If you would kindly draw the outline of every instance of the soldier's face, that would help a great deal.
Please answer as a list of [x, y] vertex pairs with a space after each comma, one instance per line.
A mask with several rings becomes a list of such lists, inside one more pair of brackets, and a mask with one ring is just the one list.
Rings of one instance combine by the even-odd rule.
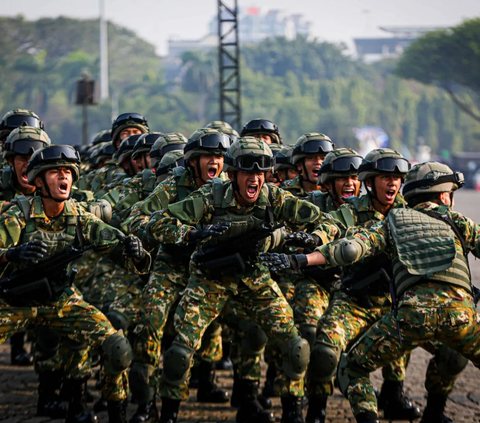
[[27, 182], [27, 176], [26, 172], [29, 159], [30, 159], [30, 155], [15, 155], [13, 158], [13, 162], [10, 162], [14, 170], [16, 178], [18, 182], [21, 192], [25, 194], [29, 194], [35, 191], [35, 186], [29, 185]]
[[279, 185], [279, 181], [274, 174], [270, 171], [268, 171], [266, 176], [266, 180], [269, 184], [270, 183], [274, 184], [278, 186]]
[[[197, 174], [200, 173], [203, 181], [207, 181], [219, 176], [223, 169], [224, 157], [221, 155], [201, 155], [199, 159], [199, 173], [197, 168]], [[193, 162], [193, 166], [196, 166], [196, 159], [191, 159], [190, 163]]]
[[[256, 202], [260, 193], [261, 188], [265, 182], [265, 172], [256, 172], [236, 171], [236, 181], [238, 185], [238, 192], [236, 192], [237, 201], [242, 205], [248, 205], [252, 204]], [[235, 172], [229, 172], [229, 178], [233, 181], [235, 178]]]
[[297, 165], [300, 171], [306, 171], [307, 175], [304, 176], [309, 182], [313, 183], [317, 183], [320, 167], [324, 160], [325, 156], [323, 155], [317, 155], [315, 156], [311, 156], [305, 157], [303, 167], [306, 169], [302, 169], [302, 164]]
[[295, 169], [291, 168], [287, 170], [287, 180], [290, 180], [295, 178], [298, 177], [299, 173], [297, 169]]
[[[73, 177], [71, 169], [64, 167], [57, 167], [59, 168], [50, 169], [46, 170], [44, 174], [45, 180], [50, 190], [51, 195], [53, 199], [60, 200], [66, 200], [69, 198], [73, 182]], [[43, 181], [38, 176], [36, 179], [44, 193], [48, 195], [43, 186]]]
[[150, 168], [150, 155], [147, 153], [143, 153], [138, 155], [137, 156], [134, 160], [139, 170], [138, 169], [139, 172]]
[[[373, 183], [375, 184], [376, 192], [379, 201], [384, 204], [389, 206], [394, 204], [396, 196], [400, 189], [402, 181], [401, 177], [397, 175], [378, 175], [373, 178]], [[367, 182], [367, 186], [371, 186], [372, 178]]]
[[255, 134], [254, 137], [263, 140], [265, 143], [270, 144], [272, 143], [272, 137], [268, 134]]
[[325, 183], [325, 188], [331, 193], [334, 191], [336, 195], [332, 196], [337, 199], [340, 204], [345, 203], [344, 199], [351, 196], [358, 196], [361, 187], [361, 183], [358, 179], [357, 175], [353, 176], [349, 176], [341, 178], [338, 177], [332, 180]]
[[133, 135], [137, 135], [142, 134], [142, 132], [139, 128], [133, 127], [127, 127], [121, 131], [119, 136], [121, 141], [129, 136]]

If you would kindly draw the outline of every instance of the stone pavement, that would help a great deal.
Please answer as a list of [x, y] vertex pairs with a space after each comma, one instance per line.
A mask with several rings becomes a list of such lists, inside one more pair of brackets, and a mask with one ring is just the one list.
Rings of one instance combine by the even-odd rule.
[[[35, 416], [37, 380], [32, 368], [24, 368], [9, 366], [9, 343], [0, 346], [0, 423], [35, 423], [54, 422], [59, 423], [63, 420], [52, 420]], [[457, 381], [455, 388], [447, 404], [447, 414], [457, 423], [469, 423], [480, 422], [480, 371], [470, 363]], [[196, 391], [192, 390], [190, 401], [182, 405], [179, 422], [235, 421], [235, 411], [227, 405], [221, 406], [200, 404], [195, 402]], [[405, 391], [419, 407], [424, 408], [426, 392], [424, 386], [424, 377], [430, 355], [421, 349], [413, 351], [405, 383]], [[456, 196], [456, 209], [480, 223], [480, 195], [474, 191], [460, 191]], [[354, 421], [347, 401], [338, 392], [329, 400], [327, 422], [332, 423], [341, 423]], [[233, 381], [232, 372], [218, 372], [218, 383], [227, 389], [231, 390]], [[471, 263], [474, 280], [480, 287], [480, 261], [471, 259]], [[274, 399], [274, 414], [280, 422], [281, 410], [279, 399]], [[380, 373], [376, 372], [372, 377], [376, 385], [380, 389], [382, 379]], [[102, 412], [99, 416], [99, 423], [108, 423], [107, 415]], [[99, 392], [92, 389], [95, 381], [91, 380], [89, 385], [95, 397], [99, 398]], [[132, 415], [135, 409], [135, 405], [128, 405], [128, 418]]]

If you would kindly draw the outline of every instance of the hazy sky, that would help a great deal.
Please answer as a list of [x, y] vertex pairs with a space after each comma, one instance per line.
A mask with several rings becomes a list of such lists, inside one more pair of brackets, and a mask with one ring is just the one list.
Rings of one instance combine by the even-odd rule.
[[[298, 0], [238, 0], [239, 7], [258, 6], [264, 9], [281, 9], [289, 13], [300, 13], [314, 23], [314, 33], [319, 39], [331, 41], [343, 41], [350, 44], [353, 37], [374, 36], [382, 36], [379, 26], [395, 25], [416, 26], [450, 26], [460, 23], [464, 18], [480, 17], [480, 0]], [[134, 30], [138, 35], [155, 45], [159, 54], [166, 54], [168, 37], [174, 35], [187, 39], [196, 39], [206, 34], [209, 21], [217, 12], [217, 0], [105, 0], [107, 19]], [[28, 19], [35, 19], [41, 17], [55, 17], [60, 15], [82, 18], [96, 17], [99, 13], [99, 0], [0, 0], [0, 16], [13, 16], [21, 13]]]

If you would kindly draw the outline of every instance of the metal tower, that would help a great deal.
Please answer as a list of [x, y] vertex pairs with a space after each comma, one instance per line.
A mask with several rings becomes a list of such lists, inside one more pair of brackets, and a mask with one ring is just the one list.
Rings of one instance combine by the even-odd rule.
[[220, 104], [220, 119], [230, 123], [235, 129], [240, 130], [242, 125], [241, 116], [241, 104], [240, 75], [240, 57], [238, 33], [238, 22], [237, 18], [238, 14], [237, 0], [218, 0], [218, 24], [219, 46]]

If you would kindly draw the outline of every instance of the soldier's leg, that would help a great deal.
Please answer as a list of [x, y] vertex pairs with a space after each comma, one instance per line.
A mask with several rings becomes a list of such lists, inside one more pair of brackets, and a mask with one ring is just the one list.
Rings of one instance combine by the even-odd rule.
[[10, 348], [11, 363], [12, 365], [21, 366], [28, 366], [32, 365], [33, 361], [32, 354], [28, 353], [25, 347], [25, 337], [26, 333], [22, 331], [15, 334], [10, 338], [11, 350]]

